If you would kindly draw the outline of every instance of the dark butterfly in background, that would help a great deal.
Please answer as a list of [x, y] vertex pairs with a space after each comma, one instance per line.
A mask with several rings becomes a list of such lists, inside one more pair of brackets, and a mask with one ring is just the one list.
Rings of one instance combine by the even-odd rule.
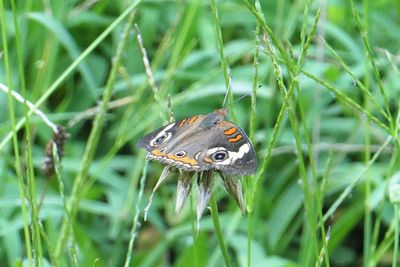
[[64, 145], [66, 141], [70, 136], [67, 132], [66, 132], [64, 127], [58, 125], [57, 128], [57, 132], [54, 132], [52, 137], [48, 143], [47, 142], [45, 153], [45, 157], [42, 163], [42, 170], [43, 170], [46, 177], [49, 178], [55, 174], [55, 161], [53, 153], [54, 146], [57, 148], [56, 153], [57, 151], [58, 160], [60, 160], [61, 161], [64, 155]]
[[43, 170], [44, 174], [47, 179], [42, 190], [40, 198], [38, 204], [39, 211], [42, 206], [49, 181], [56, 173], [56, 164], [61, 162], [64, 155], [64, 146], [70, 135], [68, 134], [63, 126], [57, 125], [56, 129], [53, 133], [52, 137], [47, 144], [45, 152], [45, 157], [42, 163], [41, 168]]

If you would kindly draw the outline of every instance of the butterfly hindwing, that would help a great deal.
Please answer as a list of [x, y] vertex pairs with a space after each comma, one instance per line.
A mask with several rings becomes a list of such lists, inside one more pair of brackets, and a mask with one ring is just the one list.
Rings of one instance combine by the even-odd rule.
[[257, 165], [257, 158], [253, 147], [245, 132], [238, 126], [230, 122], [222, 121], [214, 128], [214, 132], [207, 146], [207, 151], [204, 155], [203, 161], [211, 163], [215, 169], [219, 170], [228, 174], [236, 176], [241, 175], [247, 175], [255, 172]]

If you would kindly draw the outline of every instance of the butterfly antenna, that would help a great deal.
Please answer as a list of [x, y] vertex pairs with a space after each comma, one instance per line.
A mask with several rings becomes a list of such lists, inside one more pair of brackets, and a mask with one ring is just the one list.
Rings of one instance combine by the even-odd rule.
[[222, 107], [224, 107], [228, 96], [229, 95], [230, 87], [226, 90], [226, 92], [223, 102]]
[[233, 103], [235, 103], [244, 98], [251, 95], [249, 94], [251, 93], [248, 93], [244, 95], [235, 100]]
[[228, 68], [229, 79], [228, 81], [226, 93], [224, 99], [222, 106], [223, 107], [224, 107], [227, 100], [229, 94], [231, 90], [231, 87], [232, 77], [230, 69]]
[[226, 100], [228, 97], [229, 91], [229, 87], [227, 91], [226, 89], [225, 97], [224, 98], [224, 102], [222, 102], [222, 107], [224, 107], [226, 102]]

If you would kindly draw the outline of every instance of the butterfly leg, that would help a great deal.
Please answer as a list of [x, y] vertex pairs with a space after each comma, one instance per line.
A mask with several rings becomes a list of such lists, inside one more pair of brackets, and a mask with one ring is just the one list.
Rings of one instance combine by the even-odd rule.
[[177, 186], [177, 193], [176, 200], [175, 213], [179, 213], [182, 208], [184, 203], [188, 196], [191, 190], [192, 182], [192, 177], [194, 176], [195, 172], [190, 172], [184, 171], [179, 178]]
[[212, 179], [213, 174], [211, 170], [207, 171], [205, 171], [201, 173], [199, 173], [197, 183], [198, 181], [199, 191], [197, 207], [197, 231], [199, 228], [199, 221], [210, 199], [213, 188], [213, 184], [214, 184]]
[[236, 201], [242, 212], [243, 213], [245, 213], [245, 207], [243, 198], [242, 187], [241, 182], [239, 178], [236, 179], [236, 182], [233, 178], [226, 174], [220, 171], [218, 171], [218, 173], [222, 179], [223, 181], [224, 186], [231, 196], [233, 196]]
[[157, 183], [153, 189], [153, 190], [150, 196], [148, 205], [145, 207], [144, 212], [144, 221], [148, 220], [147, 219], [147, 215], [152, 203], [153, 198], [155, 193], [158, 188], [162, 183], [162, 182], [166, 180], [166, 179], [170, 173], [170, 166], [165, 166], [163, 170]]

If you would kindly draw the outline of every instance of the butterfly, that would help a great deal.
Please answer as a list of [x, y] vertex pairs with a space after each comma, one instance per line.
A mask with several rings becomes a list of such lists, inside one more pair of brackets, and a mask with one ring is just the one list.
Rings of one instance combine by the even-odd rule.
[[227, 175], [236, 176], [250, 175], [256, 171], [257, 167], [257, 159], [255, 151], [249, 139], [244, 131], [237, 125], [226, 120], [227, 113], [227, 109], [220, 109], [206, 115], [197, 115], [174, 122], [160, 128], [146, 135], [138, 142], [138, 146], [143, 148], [147, 151], [146, 155], [147, 159], [159, 161], [163, 164], [175, 167], [184, 171], [188, 171], [201, 172], [211, 170], [219, 171]]

